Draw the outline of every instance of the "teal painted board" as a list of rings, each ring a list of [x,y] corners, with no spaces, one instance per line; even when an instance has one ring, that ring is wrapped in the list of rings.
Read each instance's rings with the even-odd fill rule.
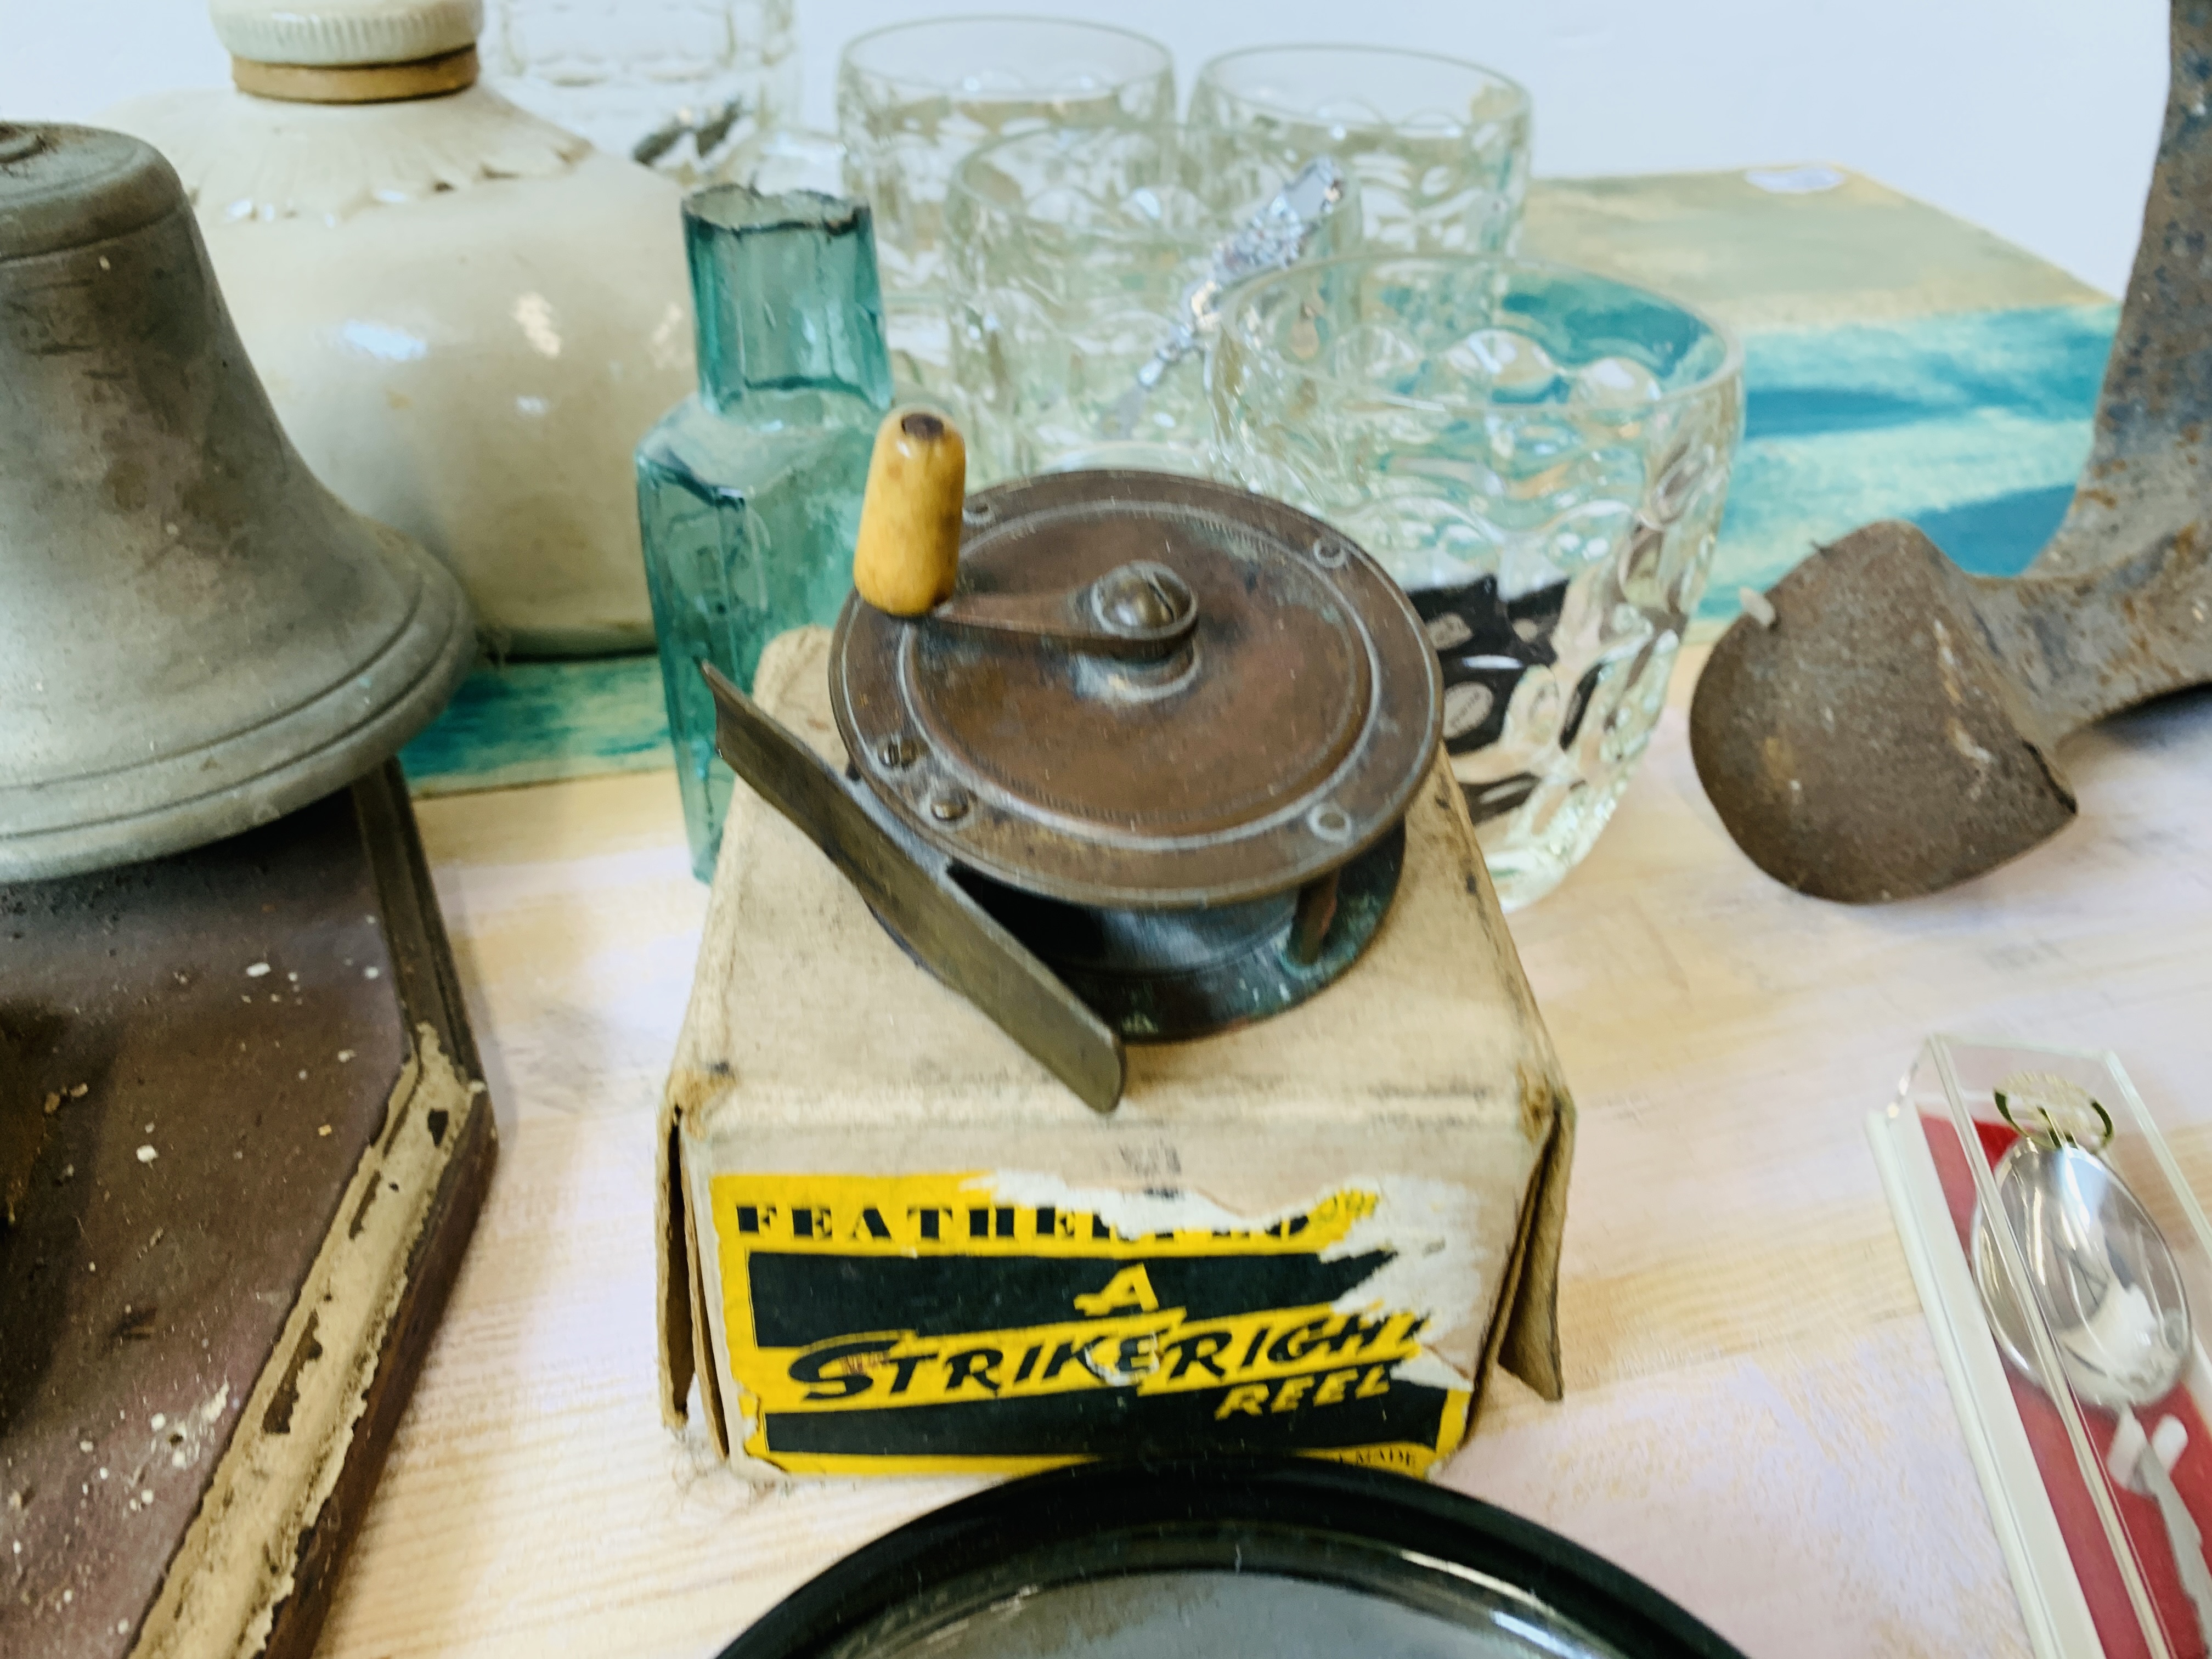
[[[1769,586],[1814,546],[1881,517],[1912,520],[1966,569],[2009,574],[2028,562],[2061,518],[2090,443],[2091,421],[2118,308],[2057,270],[1981,231],[1856,174],[1823,167],[1818,191],[1802,182],[1779,195],[1759,172],[1537,183],[1529,199],[1530,250],[1679,294],[1735,329],[1744,342],[1747,426],[1695,635],[1709,635],[1736,614],[1740,590]],[[657,659],[641,656],[482,667],[441,717],[403,752],[402,761],[418,794],[507,787],[671,764]]]
[[[477,667],[441,717],[403,750],[400,758],[413,793],[420,796],[525,785],[611,772],[649,769],[671,765],[667,724],[657,656],[646,654],[565,661],[513,662]]]
[[[2091,442],[2092,417],[2118,308],[2104,303],[1756,331],[1745,337],[1746,429],[1700,621],[1715,625],[1735,616],[1741,587],[1766,588],[1817,545],[1880,518],[1916,521],[1963,568],[1987,574],[2014,574],[2032,559],[2061,518]]]
[[[1817,544],[1879,518],[1910,518],[1966,569],[2013,574],[2031,559],[2061,518],[2090,443],[2092,414],[2118,311],[2108,303],[1758,331],[1745,338],[1747,422],[1711,580],[1699,612],[1700,633],[1734,617],[1742,587],[1766,588]],[[648,656],[479,668],[444,715],[402,753],[416,793],[504,787],[671,763],[657,659]]]

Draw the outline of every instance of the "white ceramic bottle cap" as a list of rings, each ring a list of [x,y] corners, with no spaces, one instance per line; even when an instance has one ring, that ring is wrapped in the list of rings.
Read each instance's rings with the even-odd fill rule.
[[[480,0],[210,0],[210,14],[217,36],[233,58],[265,64],[325,67],[344,67],[411,63],[474,46],[483,18]]]

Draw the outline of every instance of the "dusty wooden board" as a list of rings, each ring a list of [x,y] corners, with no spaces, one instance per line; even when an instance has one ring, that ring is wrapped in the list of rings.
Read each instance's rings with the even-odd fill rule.
[[[2202,1012],[2212,993],[2212,696],[2183,700],[2116,721],[2066,751],[2085,817],[2031,858],[1956,893],[1890,909],[1838,909],[1781,890],[1742,860],[1701,798],[1682,734],[1691,653],[1644,769],[1590,860],[1512,927],[1583,1112],[1560,1290],[1568,1396],[1556,1407],[1501,1382],[1447,1480],[1541,1520],[1644,1575],[1756,1655],[2024,1654],[2017,1611],[1861,1129],[1864,1110],[1888,1098],[1928,1030],[2009,1032],[2118,1050],[2153,1104],[2179,1119],[2185,1166],[2212,1181],[2212,1100],[2203,1097]],[[706,892],[689,877],[672,778],[663,773],[428,801],[419,808],[492,1083],[511,1119],[501,1177],[334,1607],[321,1651],[337,1659],[560,1654],[704,1656],[832,1557],[967,1488],[955,1481],[753,1489],[716,1467],[701,1429],[678,1441],[658,1427],[653,1356],[653,1118],[662,1062],[673,1049]]]
[[[42,1132],[30,1188],[0,1253],[0,1653],[62,1656],[307,1652],[480,1203],[493,1158],[491,1112],[468,1089],[476,1060],[396,768],[274,823],[212,847],[112,872],[0,887],[0,1014],[22,1071],[4,1079],[13,1112],[23,1085]]]
[[[1659,288],[1708,310],[1740,335],[1746,347],[1747,432],[1698,629],[1711,632],[1735,614],[1740,587],[1766,587],[1814,545],[1881,517],[1911,518],[1967,568],[2008,574],[2021,569],[2057,523],[2089,444],[2089,420],[2118,312],[2101,295],[1994,235],[1842,168],[1787,168],[1534,183],[1528,200],[1523,251]],[[480,668],[444,717],[407,749],[404,763],[418,793],[442,793],[665,765],[668,750],[657,662],[650,656]]]

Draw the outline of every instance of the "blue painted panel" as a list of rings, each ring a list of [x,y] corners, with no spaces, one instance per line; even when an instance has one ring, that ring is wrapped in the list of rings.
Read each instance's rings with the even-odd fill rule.
[[[2117,307],[2094,304],[1901,319],[1892,323],[1770,331],[1746,337],[1747,440],[1830,435],[1923,422],[1977,410],[2002,410],[2028,420],[2071,422],[2085,419],[2093,411],[2117,319]]]
[[[401,751],[401,763],[417,796],[514,786],[602,773],[654,769],[672,764],[658,658],[647,654],[559,662],[529,662],[478,666],[441,717]]]
[[[1969,572],[2002,575],[2016,574],[2023,562],[2021,550],[2038,550],[2057,528],[2073,496],[2071,481],[2051,488],[2016,491],[1954,507],[1917,514],[1912,519],[1953,561]]]
[[[1733,618],[1741,587],[1767,587],[1814,547],[1879,518],[1911,519],[1968,570],[2012,574],[2031,560],[2059,520],[2090,443],[2090,421],[2118,309],[2094,304],[1762,331],[1745,340],[1747,428],[1700,620],[1708,625]],[[402,759],[418,794],[495,787],[671,763],[657,659],[644,656],[480,668],[442,717],[404,751]]]
[[[1771,331],[1746,339],[1746,437],[1737,459],[1713,572],[1698,617],[1709,625],[1733,618],[1741,587],[1768,587],[1814,548],[1880,518],[1912,520],[1969,569],[2013,574],[2031,561],[2057,522],[2090,446],[2092,418],[2118,308],[2096,304],[1904,319],[1891,324]]]

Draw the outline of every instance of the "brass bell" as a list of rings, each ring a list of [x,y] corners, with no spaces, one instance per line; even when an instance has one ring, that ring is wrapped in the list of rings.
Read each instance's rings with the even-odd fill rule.
[[[310,801],[380,763],[440,709],[473,662],[475,635],[465,600],[450,574],[410,539],[348,510],[308,471],[283,431],[237,337],[175,172],[153,148],[120,134],[70,125],[0,125],[0,880],[47,878],[143,860],[236,833]]]

